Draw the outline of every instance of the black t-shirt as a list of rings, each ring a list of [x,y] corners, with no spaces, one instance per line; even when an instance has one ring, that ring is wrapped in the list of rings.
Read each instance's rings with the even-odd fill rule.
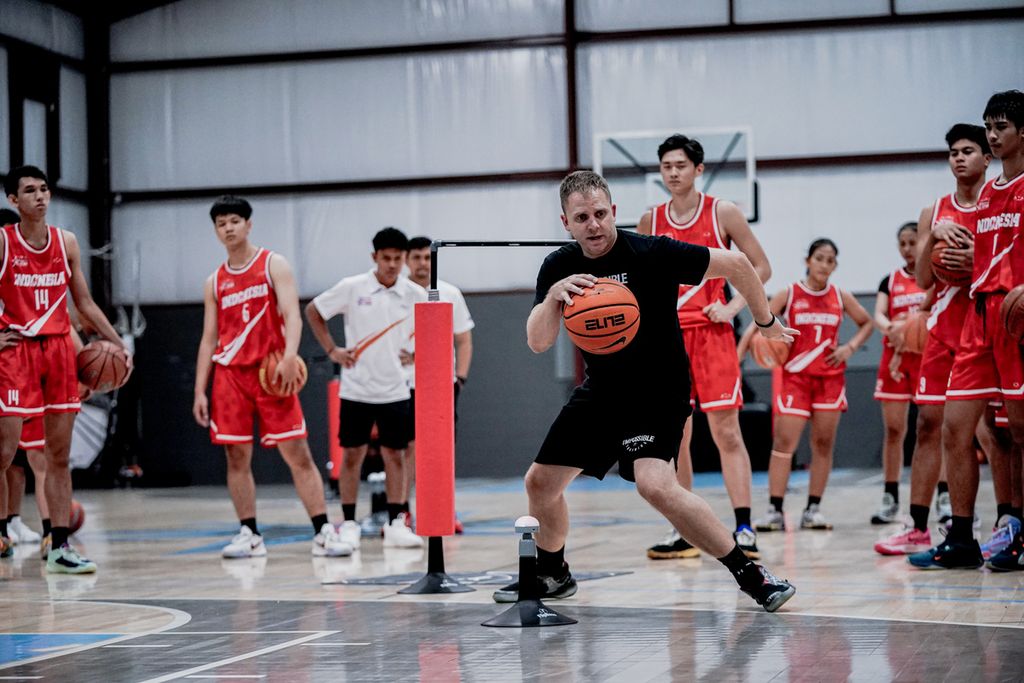
[[[583,354],[586,365],[586,385],[596,390],[625,389],[629,398],[641,392],[657,400],[659,392],[689,397],[689,367],[677,318],[678,284],[699,284],[706,273],[710,257],[709,249],[665,237],[653,237],[617,230],[616,242],[608,253],[596,259],[586,257],[578,243],[567,245],[548,255],[538,273],[535,305],[543,302],[551,286],[569,275],[586,274],[618,280],[627,286],[637,299],[640,310],[639,328],[633,341],[621,351],[606,355]]]
[[[889,295],[889,285],[890,275],[886,275],[881,281],[878,288],[877,292],[884,294]]]

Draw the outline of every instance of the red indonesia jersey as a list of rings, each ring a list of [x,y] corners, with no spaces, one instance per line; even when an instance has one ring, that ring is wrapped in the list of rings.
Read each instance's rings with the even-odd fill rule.
[[[895,320],[917,310],[924,301],[927,293],[918,286],[914,277],[904,269],[900,268],[890,273],[888,282],[889,298],[888,316],[890,320]],[[890,345],[888,339],[886,339],[886,345]]]
[[[1024,281],[1024,244],[1017,244],[1021,226],[1021,218],[1024,211],[1024,174],[1000,185],[995,178],[984,185],[979,198],[976,214],[974,258],[974,280],[969,291],[972,298],[978,293],[1006,292],[1013,288],[1015,281]],[[1013,273],[1015,265],[1018,273],[1015,279]]]
[[[688,243],[714,248],[729,249],[730,245],[723,241],[717,219],[717,198],[700,193],[697,209],[693,217],[683,225],[671,219],[670,202],[656,207],[652,209],[652,234],[656,236],[665,236]],[[678,316],[681,328],[694,327],[712,324],[702,309],[714,302],[725,303],[724,287],[726,282],[722,277],[710,280],[705,280],[698,285],[680,285],[677,306]]]
[[[846,364],[836,367],[829,366],[825,360],[838,343],[839,328],[844,314],[844,308],[839,288],[832,284],[821,291],[813,291],[800,282],[790,285],[786,306],[783,312],[791,327],[801,332],[795,339],[787,362],[783,369],[788,372],[820,376],[842,374]]]
[[[3,263],[0,267],[0,328],[14,329],[26,337],[69,334],[70,321],[66,302],[71,273],[62,231],[54,226],[47,226],[48,236],[46,246],[40,249],[33,248],[23,237],[18,224],[3,227],[4,241]]]
[[[283,349],[285,345],[283,319],[278,309],[278,302],[269,271],[269,265],[273,252],[261,248],[247,266],[237,269],[231,268],[225,261],[214,274],[214,292],[217,308],[218,345],[212,361],[225,366],[257,366],[271,351]]]
[[[948,347],[954,349],[958,347],[962,327],[969,305],[969,296],[966,288],[948,285],[935,278],[936,293],[927,323],[928,332],[934,335]],[[946,222],[956,223],[974,232],[976,207],[963,207],[956,202],[955,194],[951,194],[937,200],[933,209],[931,226],[933,230],[939,223]]]

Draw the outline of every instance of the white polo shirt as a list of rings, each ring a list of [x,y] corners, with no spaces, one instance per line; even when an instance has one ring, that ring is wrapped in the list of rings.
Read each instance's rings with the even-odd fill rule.
[[[427,291],[401,274],[391,288],[385,287],[378,281],[374,269],[366,273],[345,278],[313,300],[313,304],[325,321],[336,315],[344,315],[345,348],[355,349],[359,356],[353,368],[342,368],[340,395],[343,399],[376,404],[391,403],[407,399],[410,395],[405,372],[401,364],[399,352],[403,349],[411,350],[414,321],[414,303],[427,301]]]
[[[462,293],[457,287],[445,281],[438,279],[437,284],[440,302],[448,302],[453,304],[453,334],[460,334],[474,328],[475,324],[471,316]],[[405,366],[409,387],[415,389],[415,364]]]

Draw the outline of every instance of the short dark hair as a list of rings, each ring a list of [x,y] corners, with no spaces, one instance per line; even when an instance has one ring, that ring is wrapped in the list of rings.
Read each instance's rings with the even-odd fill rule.
[[[949,129],[945,137],[948,148],[952,148],[954,144],[960,140],[967,140],[978,145],[983,154],[991,154],[991,150],[986,135],[985,129],[981,126],[964,123],[957,123]]]
[[[996,93],[990,97],[983,114],[983,119],[1004,117],[1018,128],[1024,127],[1024,93],[1016,89]]]
[[[675,150],[682,150],[695,166],[703,163],[704,157],[704,151],[700,142],[696,140],[680,134],[674,134],[665,140],[658,148],[658,155],[659,161],[669,152]]]
[[[431,247],[432,243],[431,237],[423,236],[416,236],[408,239],[408,251],[417,250]]]
[[[610,189],[605,179],[600,175],[590,170],[582,169],[569,174],[561,181],[559,190],[560,204],[564,212],[568,197],[575,193],[584,194],[599,190],[605,193],[610,203],[611,201]]]
[[[917,223],[908,221],[900,226],[897,232],[897,239],[901,236],[904,231],[910,230],[916,233],[917,229]]]
[[[2,226],[17,223],[20,221],[20,217],[18,213],[12,210],[4,208],[0,208],[0,226]]]
[[[812,242],[809,248],[807,258],[810,259],[819,248],[827,246],[831,247],[835,252],[836,256],[838,256],[839,250],[835,243],[830,238],[819,238]]]
[[[222,195],[216,199],[210,210],[210,218],[215,222],[218,217],[234,214],[239,216],[245,220],[249,220],[252,214],[252,208],[249,202],[243,198],[232,195]]]
[[[6,195],[17,195],[18,190],[21,179],[26,178],[38,179],[48,184],[49,182],[45,172],[36,166],[28,165],[24,165],[11,170],[6,177],[4,184],[4,190]]]
[[[390,248],[398,249],[404,252],[409,251],[409,241],[405,234],[399,229],[388,226],[377,232],[372,241],[374,252]]]

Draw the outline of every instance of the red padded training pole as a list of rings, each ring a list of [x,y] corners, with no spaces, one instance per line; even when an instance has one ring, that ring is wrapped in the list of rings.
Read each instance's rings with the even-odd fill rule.
[[[327,382],[327,406],[329,457],[329,478],[336,482],[339,478],[343,455],[343,449],[340,444],[339,438],[340,420],[340,399],[339,394],[340,380],[336,377]]]
[[[415,333],[416,341],[415,364],[416,500],[416,533],[421,536],[433,537],[454,535],[455,510],[454,459],[454,367],[453,344],[453,305],[446,302],[415,303]]]

